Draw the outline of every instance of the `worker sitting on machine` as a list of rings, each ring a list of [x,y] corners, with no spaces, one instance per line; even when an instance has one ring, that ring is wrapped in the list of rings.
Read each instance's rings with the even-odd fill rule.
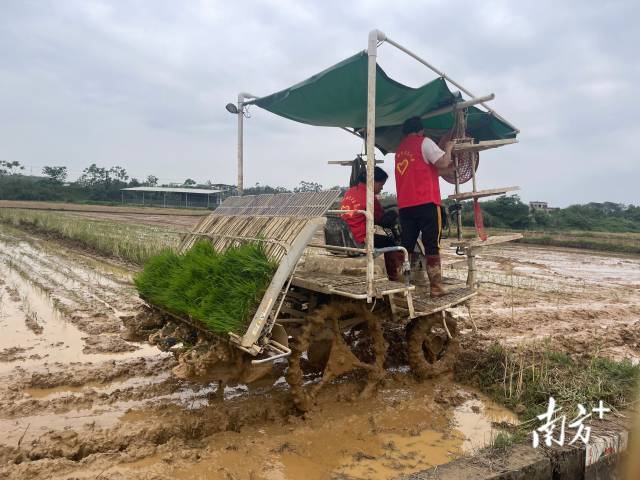
[[[366,210],[366,170],[363,170],[358,178],[358,183],[346,192],[341,203],[341,210]],[[347,212],[341,216],[348,225],[356,242],[364,245],[366,238],[366,218],[364,214],[356,212]],[[404,258],[403,252],[398,251],[384,253],[384,255],[388,278],[394,281],[400,281],[400,273]],[[396,221],[394,211],[384,212],[378,199],[374,197],[374,223],[386,227],[391,227]],[[388,178],[388,174],[381,167],[375,167],[374,174],[374,195],[379,194]],[[383,248],[395,246],[393,239],[385,235],[374,234],[374,248]]]
[[[425,250],[427,279],[429,283],[431,297],[437,297],[447,294],[442,285],[441,264],[439,251],[442,228],[442,217],[439,184],[439,174],[449,171],[452,163],[451,154],[453,143],[448,141],[444,151],[432,140],[424,135],[424,129],[420,117],[412,117],[404,122],[402,129],[405,136],[396,150],[395,159],[395,172],[397,196],[401,229],[402,244],[412,256],[412,271],[420,256],[414,252],[419,234],[422,233],[422,242]]]

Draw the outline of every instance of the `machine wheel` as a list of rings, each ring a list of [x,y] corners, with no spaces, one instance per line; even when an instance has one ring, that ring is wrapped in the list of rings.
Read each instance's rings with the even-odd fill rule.
[[[337,300],[319,308],[307,317],[307,322],[293,340],[286,379],[290,386],[294,403],[299,410],[306,411],[312,408],[319,390],[336,377],[355,370],[362,370],[366,372],[366,385],[360,394],[364,395],[372,390],[384,374],[383,366],[388,345],[384,338],[382,326],[379,317],[370,311],[364,303]],[[308,377],[316,376],[320,375],[319,380]]]
[[[413,372],[418,378],[423,380],[440,374],[450,369],[452,361],[455,357],[459,344],[457,337],[457,323],[451,316],[446,316],[446,325],[453,339],[450,339],[444,327],[442,311],[428,316],[417,318],[411,321],[407,327],[406,335],[409,364]]]

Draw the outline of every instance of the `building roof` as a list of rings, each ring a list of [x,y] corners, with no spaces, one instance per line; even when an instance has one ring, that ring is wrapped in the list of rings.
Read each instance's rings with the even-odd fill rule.
[[[124,191],[145,192],[183,193],[188,194],[190,193],[195,194],[212,194],[221,193],[225,190],[204,189],[192,188],[184,188],[162,187],[129,187],[120,189]]]

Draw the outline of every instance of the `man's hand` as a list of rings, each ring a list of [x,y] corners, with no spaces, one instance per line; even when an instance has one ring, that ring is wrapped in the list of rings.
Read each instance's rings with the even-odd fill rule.
[[[451,141],[447,141],[445,148],[445,152],[443,156],[435,163],[439,175],[443,175],[452,173],[454,169],[452,158],[452,152],[455,142]]]
[[[452,141],[448,141],[446,144],[445,149],[445,153],[451,155],[451,153],[455,144],[456,143]]]

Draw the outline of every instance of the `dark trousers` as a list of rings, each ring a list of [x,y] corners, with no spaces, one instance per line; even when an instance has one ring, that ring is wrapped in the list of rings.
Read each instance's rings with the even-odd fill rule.
[[[374,234],[374,248],[385,248],[395,246],[395,244],[393,240],[389,237],[385,235],[378,234]]]
[[[442,230],[441,208],[433,203],[428,203],[400,209],[399,212],[400,223],[402,230],[401,234],[402,244],[410,253],[414,251],[419,234],[422,233],[422,242],[424,246],[426,255],[438,255]]]

